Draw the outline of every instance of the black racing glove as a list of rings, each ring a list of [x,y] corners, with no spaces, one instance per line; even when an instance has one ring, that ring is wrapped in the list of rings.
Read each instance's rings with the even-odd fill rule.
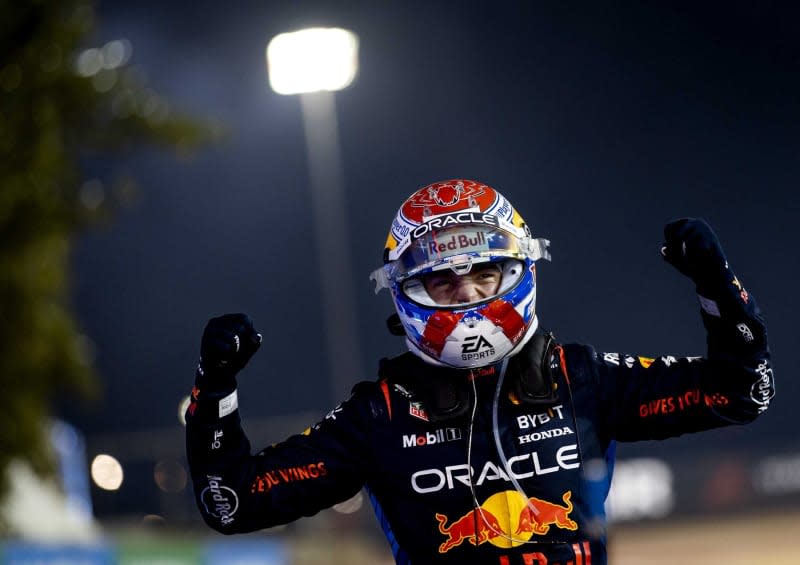
[[[250,318],[243,313],[235,313],[210,319],[205,328],[201,342],[201,355],[197,373],[197,384],[206,390],[220,390],[231,389],[236,386],[235,375],[245,366],[261,345],[262,337],[256,330]]]
[[[715,379],[714,387],[731,399],[738,398],[737,402],[751,403],[747,409],[753,417],[767,408],[774,392],[765,325],[756,302],[729,267],[720,242],[708,223],[701,219],[683,218],[667,224],[664,230],[665,239],[662,249],[664,259],[694,281],[700,303],[703,322],[707,332],[707,359],[715,364],[715,373],[721,376]]]
[[[714,299],[725,288],[732,278],[724,252],[717,236],[705,220],[693,218],[682,218],[669,223],[664,227],[664,241],[661,251],[664,259],[695,283],[698,294]]]

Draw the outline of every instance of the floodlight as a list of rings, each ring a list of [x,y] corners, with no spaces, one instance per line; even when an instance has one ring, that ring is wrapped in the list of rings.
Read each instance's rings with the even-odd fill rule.
[[[356,35],[349,31],[339,28],[310,28],[293,32],[283,33],[274,37],[267,46],[266,53],[270,85],[275,92],[286,95],[324,91],[336,91],[347,87],[354,81],[358,67],[358,40]]]

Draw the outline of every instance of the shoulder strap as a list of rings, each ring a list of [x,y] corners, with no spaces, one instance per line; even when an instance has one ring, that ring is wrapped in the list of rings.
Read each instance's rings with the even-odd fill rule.
[[[553,378],[550,360],[557,344],[552,333],[536,332],[522,350],[509,361],[510,374],[518,376],[512,384],[513,390],[522,404],[540,406],[552,405],[558,401],[557,388]]]

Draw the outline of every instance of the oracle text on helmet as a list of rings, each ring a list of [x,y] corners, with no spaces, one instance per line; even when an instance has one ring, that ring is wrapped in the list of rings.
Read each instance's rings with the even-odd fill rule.
[[[463,212],[434,218],[416,227],[411,233],[411,239],[417,239],[425,235],[431,231],[464,224],[482,224],[489,225],[496,228],[499,227],[499,219],[495,216],[491,214],[484,214],[468,212]]]

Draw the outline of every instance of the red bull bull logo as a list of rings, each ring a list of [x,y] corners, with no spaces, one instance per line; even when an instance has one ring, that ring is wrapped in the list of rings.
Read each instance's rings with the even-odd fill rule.
[[[448,516],[439,513],[435,515],[440,533],[447,537],[439,548],[439,553],[445,553],[467,541],[475,546],[488,542],[497,547],[504,548],[515,547],[527,542],[535,535],[546,535],[552,527],[574,531],[578,529],[578,524],[569,517],[574,508],[571,499],[572,491],[566,491],[562,496],[563,505],[533,497],[527,500],[520,492],[509,490],[492,495],[481,505],[448,524]]]
[[[567,491],[562,495],[563,506],[533,497],[529,499],[530,503],[521,512],[517,529],[514,535],[519,535],[525,532],[529,532],[541,535],[547,534],[551,526],[573,531],[577,530],[578,524],[568,516],[574,510],[571,501],[571,491]]]
[[[436,513],[436,518],[439,523],[439,531],[448,538],[440,545],[439,552],[444,553],[455,547],[460,545],[466,540],[475,545],[479,545],[498,536],[502,529],[502,525],[494,514],[486,510],[475,509],[453,522],[449,526],[445,526],[447,519],[446,515]]]

